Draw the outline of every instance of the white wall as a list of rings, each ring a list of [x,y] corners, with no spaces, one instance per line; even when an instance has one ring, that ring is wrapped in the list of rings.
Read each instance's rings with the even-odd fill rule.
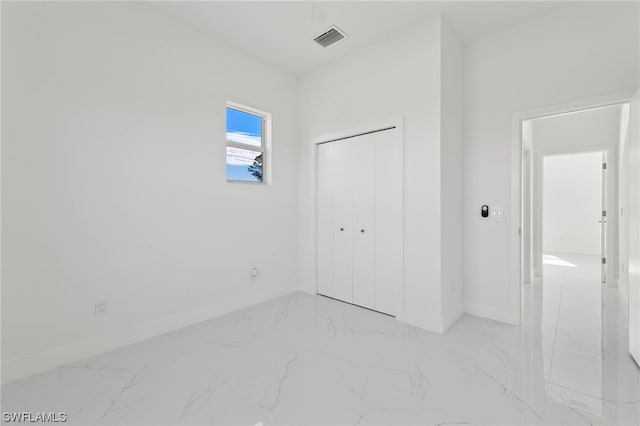
[[[618,218],[619,251],[618,268],[618,287],[619,291],[624,298],[628,301],[629,265],[629,215],[630,211],[629,200],[629,169],[630,165],[629,158],[629,113],[630,105],[626,104],[621,107],[619,138],[618,153],[618,210],[617,214]]]
[[[628,179],[629,221],[629,243],[628,247],[629,259],[629,321],[630,349],[636,361],[640,365],[640,107],[638,99],[638,93],[636,93],[629,109],[629,145],[628,149],[629,159]]]
[[[142,3],[2,3],[2,199],[2,362],[4,382],[296,290],[297,273],[297,80],[231,49]],[[273,180],[270,186],[225,183],[225,100],[232,100],[273,113]],[[94,300],[108,300],[109,314],[94,317]],[[252,283],[249,272],[252,266],[258,267],[261,275]]]
[[[464,61],[465,78],[464,149],[464,231],[465,239],[464,268],[465,298],[469,312],[500,320],[514,320],[519,309],[519,299],[512,296],[513,285],[510,267],[512,237],[517,236],[518,223],[510,223],[511,189],[511,162],[512,118],[516,112],[622,92],[632,94],[638,86],[638,29],[638,7],[636,3],[582,2],[553,11],[538,18],[489,36],[466,46]],[[477,211],[482,204],[505,206],[504,220],[483,221]]]
[[[404,210],[405,298],[404,321],[432,330],[439,328],[441,311],[440,266],[440,130],[439,122],[440,118],[440,18],[411,27],[393,37],[359,51],[342,61],[305,76],[300,82],[301,150],[300,200],[301,204],[300,285],[303,291],[315,293],[314,248],[314,163],[312,138],[333,132],[404,115]]]
[[[592,149],[599,149],[606,146],[617,146],[619,137],[620,119],[620,104],[605,107],[588,109],[572,113],[556,115],[533,120],[533,145],[535,151],[544,153],[577,152]]]
[[[467,312],[499,319],[509,318],[514,305],[509,296],[509,237],[511,116],[515,111],[637,89],[638,53],[638,5],[634,3],[579,3],[474,42],[464,48],[463,164],[457,163],[460,45],[439,16],[425,21],[301,79],[299,97],[295,79],[236,52],[151,7],[134,3],[2,3],[3,117],[2,193],[3,377],[6,381],[295,290],[297,278],[301,289],[315,293],[314,172],[312,137],[403,115],[405,142],[405,321],[431,330],[442,331],[456,318],[460,299],[457,286],[463,277]],[[273,113],[273,186],[226,185],[224,178],[224,101],[229,99]],[[483,203],[505,207],[505,219],[481,220],[477,210]],[[461,241],[455,214],[461,211],[464,228],[464,276],[457,274]],[[110,314],[94,318],[93,301],[108,300]],[[251,283],[248,272],[251,266],[260,267],[260,278]],[[462,171],[463,209],[457,209],[460,175]]]
[[[602,206],[602,152],[571,154],[545,156],[543,169],[543,253],[553,252],[574,253],[599,256],[601,252],[601,228],[599,223]]]
[[[617,229],[618,219],[615,213],[617,209],[617,151],[620,122],[620,105],[606,106],[531,120],[532,130],[533,151],[535,155],[534,181],[540,198],[536,199],[533,208],[534,260],[537,275],[542,276],[543,235],[549,236],[544,227],[543,215],[547,213],[541,195],[546,190],[543,181],[542,159],[544,155],[599,150],[606,152],[608,162],[606,209],[609,213],[607,227],[607,254],[609,265],[617,265]],[[611,277],[618,276],[615,266],[606,274]],[[599,254],[600,250],[595,251],[591,248],[588,253]],[[609,279],[609,284],[615,282]],[[568,249],[572,246],[563,246]]]
[[[463,253],[462,214],[462,101],[463,96],[462,79],[462,47],[460,42],[447,21],[442,19],[441,44],[441,156],[440,166],[441,174],[441,227],[442,231],[441,246],[442,265],[441,270],[443,322],[442,331],[444,331],[458,319],[463,312],[462,251]]]
[[[460,106],[456,75],[460,60],[457,41],[449,32],[445,37],[446,43],[452,47],[451,56],[441,59],[442,22],[440,16],[436,16],[359,51],[344,60],[305,76],[300,83],[301,144],[300,209],[300,289],[315,294],[314,180],[315,170],[313,138],[334,132],[375,123],[402,116],[404,120],[404,305],[402,320],[438,333],[458,317],[443,311],[443,275],[448,280],[446,284],[461,285],[454,269],[443,274],[443,247],[447,250],[447,256],[453,256],[460,244],[459,236],[452,234],[450,242],[443,242],[444,235],[453,224],[442,226],[442,178],[452,188],[459,187],[460,178],[455,175],[461,167],[455,165],[456,153],[459,149],[459,137],[456,133],[457,118],[452,117],[441,126],[441,109],[452,115]],[[451,94],[451,100],[441,104],[441,74],[444,70],[454,73],[444,83],[444,90]],[[455,311],[456,295],[447,286],[449,306]],[[453,170],[441,176],[442,162],[452,161]],[[444,201],[454,209],[458,202],[453,195]],[[456,259],[450,258],[445,268],[455,268]],[[446,147],[441,149],[441,131],[444,135],[442,142]]]

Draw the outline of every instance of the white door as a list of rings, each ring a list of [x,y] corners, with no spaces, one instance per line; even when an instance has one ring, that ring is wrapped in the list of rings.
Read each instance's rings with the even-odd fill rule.
[[[607,236],[607,198],[606,194],[607,184],[606,153],[602,153],[602,178],[601,201],[601,218],[599,222],[601,227],[601,282],[606,284],[607,276],[606,252],[607,246],[606,242]]]
[[[349,143],[352,148],[351,166],[353,186],[353,289],[353,303],[371,309],[376,309],[375,298],[375,252],[374,248],[376,229],[374,225],[375,209],[374,201],[375,195],[374,185],[375,181],[375,155],[376,141],[378,133],[373,133],[353,138]]]
[[[333,254],[334,280],[333,297],[353,304],[353,229],[353,187],[352,158],[355,157],[354,145],[350,139],[330,143],[333,147],[334,191],[333,195],[334,209],[333,231],[334,239]]]
[[[318,293],[330,297],[334,297],[334,269],[333,265],[334,229],[334,187],[333,144],[327,143],[318,146],[317,159],[318,170],[317,193],[318,212],[317,221],[317,271]]]
[[[318,145],[318,178],[317,185],[318,219],[317,238],[318,244],[317,265],[318,293],[324,295],[395,316],[401,307],[400,297],[403,275],[403,157],[402,140],[397,129],[392,129]]]

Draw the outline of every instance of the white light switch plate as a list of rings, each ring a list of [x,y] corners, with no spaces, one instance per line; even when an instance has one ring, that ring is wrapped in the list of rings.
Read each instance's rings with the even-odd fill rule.
[[[501,207],[492,207],[491,214],[492,217],[503,217],[504,215],[503,208]]]

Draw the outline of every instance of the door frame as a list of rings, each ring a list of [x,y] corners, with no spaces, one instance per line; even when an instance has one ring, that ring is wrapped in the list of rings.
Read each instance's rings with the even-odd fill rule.
[[[314,290],[316,295],[318,291],[318,181],[318,145],[338,140],[357,136],[368,133],[387,130],[393,128],[397,130],[396,134],[397,142],[402,146],[403,176],[402,183],[403,233],[402,238],[403,244],[401,279],[396,292],[396,307],[395,318],[399,321],[404,321],[404,279],[405,261],[404,254],[406,251],[405,225],[406,199],[405,193],[406,183],[406,175],[404,167],[406,153],[404,143],[404,116],[398,116],[389,119],[365,124],[336,131],[311,138],[312,145],[313,165],[314,169],[313,174],[313,223],[314,229],[313,234],[313,258]]]
[[[510,273],[511,287],[510,294],[511,304],[510,322],[514,324],[520,324],[522,304],[521,255],[521,232],[523,224],[521,218],[522,188],[522,125],[523,121],[542,117],[619,104],[630,102],[634,94],[626,92],[585,99],[559,104],[519,111],[512,114],[511,158],[510,197],[509,233],[510,237]]]

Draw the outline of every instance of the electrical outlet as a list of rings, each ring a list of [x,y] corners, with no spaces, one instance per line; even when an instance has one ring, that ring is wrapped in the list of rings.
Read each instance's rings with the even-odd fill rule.
[[[256,278],[258,275],[258,269],[257,267],[253,267],[251,270],[251,276],[252,278]]]
[[[494,217],[502,217],[504,216],[504,212],[502,207],[493,207],[491,210],[491,216]]]
[[[99,316],[104,315],[107,313],[107,302],[105,301],[95,301],[95,316]]]

